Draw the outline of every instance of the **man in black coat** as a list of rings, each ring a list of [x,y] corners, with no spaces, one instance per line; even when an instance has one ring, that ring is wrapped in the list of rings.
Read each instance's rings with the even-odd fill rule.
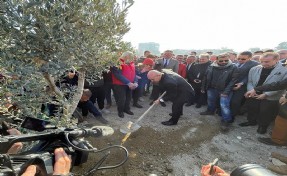
[[[205,93],[201,92],[202,81],[204,77],[206,71],[209,65],[211,65],[211,63],[209,60],[209,55],[207,54],[201,54],[199,57],[198,62],[197,64],[193,64],[190,68],[190,69],[187,73],[187,81],[191,84],[194,89],[195,92],[194,101],[196,104],[195,108],[199,108],[203,105],[206,105],[207,103],[207,95],[205,91]],[[188,106],[189,104],[185,105]]]
[[[238,115],[239,112],[242,104],[243,104],[245,100],[244,95],[245,94],[247,90],[248,74],[250,69],[255,66],[259,65],[259,63],[255,61],[251,60],[252,56],[252,53],[249,51],[244,51],[239,54],[237,59],[238,61],[238,63],[236,64],[238,72],[238,76],[237,81],[233,89],[233,93],[231,101],[231,110],[232,118],[234,119],[235,116]]]
[[[207,96],[208,96],[207,100],[208,104],[207,110],[205,112],[201,112],[200,115],[213,115],[217,107],[218,99],[220,102],[220,106],[222,117],[222,121],[221,128],[223,131],[227,131],[229,125],[232,121],[230,106],[230,102],[232,95],[232,90],[237,80],[238,73],[237,72],[237,67],[229,60],[229,56],[225,53],[217,56],[216,61],[209,66],[204,77],[202,85],[202,92],[207,92]]]
[[[164,101],[170,101],[173,103],[172,106],[172,112],[171,114],[172,118],[167,121],[162,122],[163,125],[167,125],[168,126],[177,124],[178,120],[183,113],[183,105],[187,102],[187,98],[194,94],[194,91],[191,85],[183,78],[179,75],[171,71],[165,70],[161,72],[154,70],[150,70],[147,76],[148,76],[149,81],[150,79],[153,84],[158,84],[159,87],[161,91],[166,91],[166,95],[163,98]],[[161,103],[157,99],[155,103]]]

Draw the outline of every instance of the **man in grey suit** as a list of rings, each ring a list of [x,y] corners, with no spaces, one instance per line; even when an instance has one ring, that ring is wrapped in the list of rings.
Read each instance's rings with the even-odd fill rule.
[[[170,50],[166,50],[163,55],[163,59],[159,59],[158,62],[159,63],[161,64],[162,68],[167,69],[171,69],[173,72],[178,73],[179,64],[177,60],[173,59],[172,60],[173,52]]]
[[[237,60],[238,60],[238,64],[237,62],[236,65],[238,69],[238,78],[236,83],[233,89],[233,93],[231,101],[231,112],[233,120],[236,115],[238,115],[241,105],[243,104],[245,100],[244,95],[245,94],[247,90],[248,74],[250,69],[255,66],[259,65],[259,63],[255,61],[251,60],[252,56],[252,53],[249,51],[245,51],[240,53],[239,54]]]
[[[257,131],[260,134],[265,134],[269,125],[275,118],[278,113],[279,108],[278,103],[280,97],[287,91],[283,90],[278,91],[270,91],[256,92],[256,96],[250,96],[246,97],[248,105],[248,114],[247,118],[248,122],[240,124],[240,126],[249,126],[259,124]],[[278,61],[279,61],[279,54],[272,52],[268,52],[263,54],[260,58],[261,65],[259,65],[250,69],[248,77],[247,90],[251,90],[258,86],[269,84],[287,79],[287,69],[281,65]]]

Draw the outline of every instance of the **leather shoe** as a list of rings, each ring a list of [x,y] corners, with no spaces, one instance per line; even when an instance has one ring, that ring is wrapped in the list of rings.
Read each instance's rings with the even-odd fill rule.
[[[206,112],[201,112],[200,115],[214,115],[214,113],[209,111],[204,111]]]
[[[121,118],[124,118],[124,113],[122,112],[118,112],[118,116]]]
[[[143,106],[139,105],[141,104],[136,103],[134,104],[133,105],[133,106],[139,108],[143,108]]]
[[[257,130],[257,133],[261,134],[265,134],[267,132],[267,128],[262,126],[259,126]]]
[[[240,123],[239,126],[243,127],[250,126],[256,126],[257,124],[256,123],[248,122],[242,122],[244,123]]]
[[[178,123],[171,121],[163,121],[165,122],[160,122],[164,125],[169,126],[176,125]]]
[[[189,103],[185,104],[186,108],[187,107],[194,105],[194,103]]]
[[[267,145],[276,146],[287,146],[287,144],[280,144],[274,142],[274,140],[273,142],[271,138],[268,138],[260,137],[259,136],[258,141]]]
[[[124,112],[130,115],[134,115],[134,113],[129,110],[125,111]]]
[[[230,123],[228,122],[222,122],[220,128],[222,132],[228,132],[229,131]]]
[[[201,106],[202,105],[198,104],[194,107],[197,108],[201,108]]]

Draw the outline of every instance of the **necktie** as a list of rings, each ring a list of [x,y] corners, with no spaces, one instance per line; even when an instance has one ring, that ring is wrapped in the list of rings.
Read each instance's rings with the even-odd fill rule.
[[[239,64],[238,67],[239,68],[241,68],[243,64]]]
[[[191,65],[192,64],[188,64],[188,71],[190,69]]]
[[[164,68],[166,68],[168,64],[168,60],[167,59],[163,60],[165,61],[164,64]]]

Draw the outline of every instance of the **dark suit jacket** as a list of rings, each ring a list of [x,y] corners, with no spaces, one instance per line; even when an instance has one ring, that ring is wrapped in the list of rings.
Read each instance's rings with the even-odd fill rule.
[[[181,99],[184,97],[188,98],[190,94],[191,95],[194,94],[194,91],[191,85],[183,78],[179,75],[171,71],[165,70],[162,71],[163,74],[161,79],[159,83],[159,86],[162,91],[166,91],[167,92],[165,96],[162,98],[166,101],[168,101],[168,100],[173,102],[177,100],[177,99]],[[184,99],[181,101],[185,101]]]
[[[251,68],[255,66],[259,65],[259,63],[255,61],[251,60],[249,61],[247,61],[242,67],[238,67],[238,79],[236,80],[239,80],[235,83],[243,83],[243,86],[246,87],[248,82],[248,74]]]
[[[208,67],[211,63],[212,62],[206,62],[208,63],[200,64],[193,64],[190,68],[187,74],[188,75],[187,78],[188,82],[194,87],[192,88],[199,89],[200,89],[202,84],[201,82],[199,83],[195,83],[194,80],[197,79],[202,81],[206,71]]]
[[[179,65],[178,61],[174,59],[171,58],[169,61],[168,65],[164,68],[167,69],[171,69],[174,71],[172,72],[178,73]],[[158,64],[159,62],[162,66],[163,69],[164,67],[164,59],[162,58],[160,59],[158,59]]]

